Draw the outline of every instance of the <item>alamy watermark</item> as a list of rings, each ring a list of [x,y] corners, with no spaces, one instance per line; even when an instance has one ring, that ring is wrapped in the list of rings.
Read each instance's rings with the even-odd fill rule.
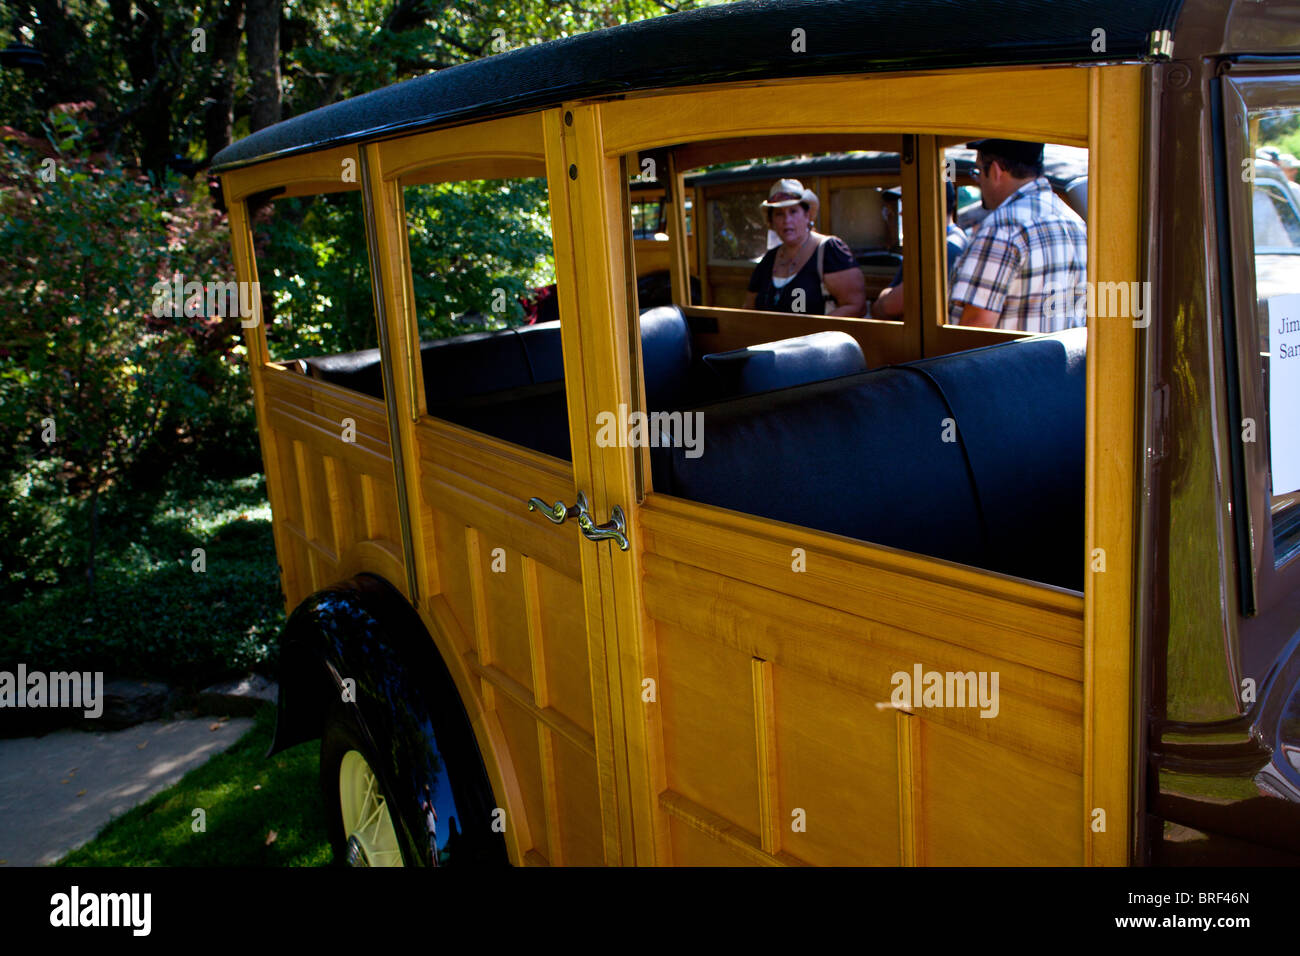
[[[217,281],[201,282],[193,280],[187,282],[182,274],[177,273],[169,280],[158,280],[150,290],[153,297],[152,312],[155,317],[184,317],[207,316],[221,318],[240,316],[242,327],[249,328],[257,324],[257,308],[260,301],[260,282]]]
[[[1054,318],[1067,316],[1080,319],[1098,317],[1131,318],[1134,328],[1145,328],[1149,325],[1152,296],[1151,282],[1085,282],[1072,286],[1047,286],[1042,293],[1042,312],[1052,327]]]
[[[151,931],[152,896],[150,892],[110,893],[81,892],[80,886],[73,884],[68,892],[53,894],[50,899],[51,909],[49,920],[51,926],[58,928],[97,927],[119,927],[131,929],[134,936],[148,936]]]
[[[680,447],[686,449],[685,458],[699,458],[703,453],[703,412],[661,411],[651,412],[633,411],[629,413],[627,404],[619,403],[617,412],[603,411],[596,414],[596,442],[599,447]]]
[[[92,719],[100,717],[103,711],[103,688],[104,678],[102,672],[55,672],[28,671],[25,664],[19,663],[15,672],[0,671],[0,708],[17,708],[82,709],[85,717]]]
[[[1000,711],[999,692],[1000,671],[958,672],[924,671],[921,664],[916,663],[912,672],[898,671],[891,676],[891,683],[894,687],[889,703],[896,708],[911,710],[926,708],[980,707],[980,718],[995,718]]]

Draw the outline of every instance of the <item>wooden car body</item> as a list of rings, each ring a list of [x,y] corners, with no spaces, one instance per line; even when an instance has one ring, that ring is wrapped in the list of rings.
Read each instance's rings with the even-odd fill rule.
[[[1295,103],[1298,87],[1284,60],[1300,51],[1300,8],[1288,3],[1097,4],[1032,29],[1018,50],[969,62],[969,17],[1033,16],[1030,3],[964,4],[949,52],[904,63],[871,38],[883,23],[922,25],[925,3],[838,4],[835,22],[800,4],[738,5],[631,27],[562,42],[557,58],[614,49],[731,28],[771,47],[757,72],[726,64],[692,77],[671,68],[637,82],[596,79],[499,103],[437,96],[439,75],[416,81],[446,110],[372,98],[368,127],[340,108],[323,121],[300,116],[218,157],[240,280],[257,281],[249,199],[360,190],[365,208],[384,388],[369,396],[270,359],[264,322],[245,331],[287,608],[363,572],[385,579],[413,608],[454,681],[503,819],[509,859],[520,864],[1114,865],[1186,859],[1262,859],[1299,853],[1295,762],[1300,590],[1296,565],[1277,566],[1258,524],[1269,500],[1257,447],[1231,448],[1243,414],[1264,421],[1257,367],[1227,348],[1257,341],[1224,316],[1254,308],[1253,296],[1220,271],[1251,267],[1224,236],[1241,227],[1220,172],[1249,144],[1216,134],[1221,64]],[[661,157],[668,212],[667,268],[695,352],[712,354],[829,330],[847,333],[872,369],[1013,341],[1023,334],[947,325],[941,151],[986,135],[1088,149],[1088,281],[1150,285],[1148,322],[1098,315],[1088,319],[1077,544],[1079,587],[1060,586],[656,491],[651,448],[600,439],[600,417],[650,410],[634,290],[642,262],[629,233],[629,183],[644,156]],[[403,191],[419,183],[543,175],[550,189],[568,460],[431,414],[414,310]],[[685,241],[683,171],[726,160],[853,149],[902,155],[904,262],[915,263],[903,321],[754,312],[690,299],[706,243]],[[997,674],[997,714],[898,697],[899,677]],[[526,509],[529,499],[569,504],[583,491],[595,523],[625,515],[627,550]],[[791,57],[791,26],[835,48],[820,59]],[[829,513],[856,489],[812,483],[805,490]],[[1110,26],[1108,53],[1091,48],[1088,23]],[[1243,701],[1241,679],[1252,678],[1259,693]]]

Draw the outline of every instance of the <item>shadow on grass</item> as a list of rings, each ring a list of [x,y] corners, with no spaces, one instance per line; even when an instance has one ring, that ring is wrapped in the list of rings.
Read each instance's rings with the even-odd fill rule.
[[[259,710],[254,727],[235,745],[185,776],[180,782],[112,822],[93,841],[59,861],[58,866],[284,867],[328,865],[331,859],[319,789],[319,747],[313,742],[298,745],[269,759],[264,757],[274,730],[275,708],[267,705]],[[204,811],[203,829],[198,830],[197,808]]]

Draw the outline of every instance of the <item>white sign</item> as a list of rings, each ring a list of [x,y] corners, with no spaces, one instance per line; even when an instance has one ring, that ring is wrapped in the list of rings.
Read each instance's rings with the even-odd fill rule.
[[[1300,419],[1300,294],[1286,294],[1268,299],[1269,357],[1269,409],[1272,485],[1274,496],[1300,490],[1300,430],[1295,426]]]

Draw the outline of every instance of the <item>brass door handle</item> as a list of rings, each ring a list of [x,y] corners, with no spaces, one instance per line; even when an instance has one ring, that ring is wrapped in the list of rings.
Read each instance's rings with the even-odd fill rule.
[[[555,524],[561,524],[570,517],[576,518],[578,525],[584,536],[593,541],[615,540],[621,550],[627,551],[629,544],[626,534],[627,526],[624,514],[620,506],[613,507],[610,520],[598,525],[591,518],[587,499],[584,492],[578,491],[575,505],[566,507],[562,501],[557,501],[552,507],[536,496],[528,499],[527,506],[530,511],[538,510]]]

